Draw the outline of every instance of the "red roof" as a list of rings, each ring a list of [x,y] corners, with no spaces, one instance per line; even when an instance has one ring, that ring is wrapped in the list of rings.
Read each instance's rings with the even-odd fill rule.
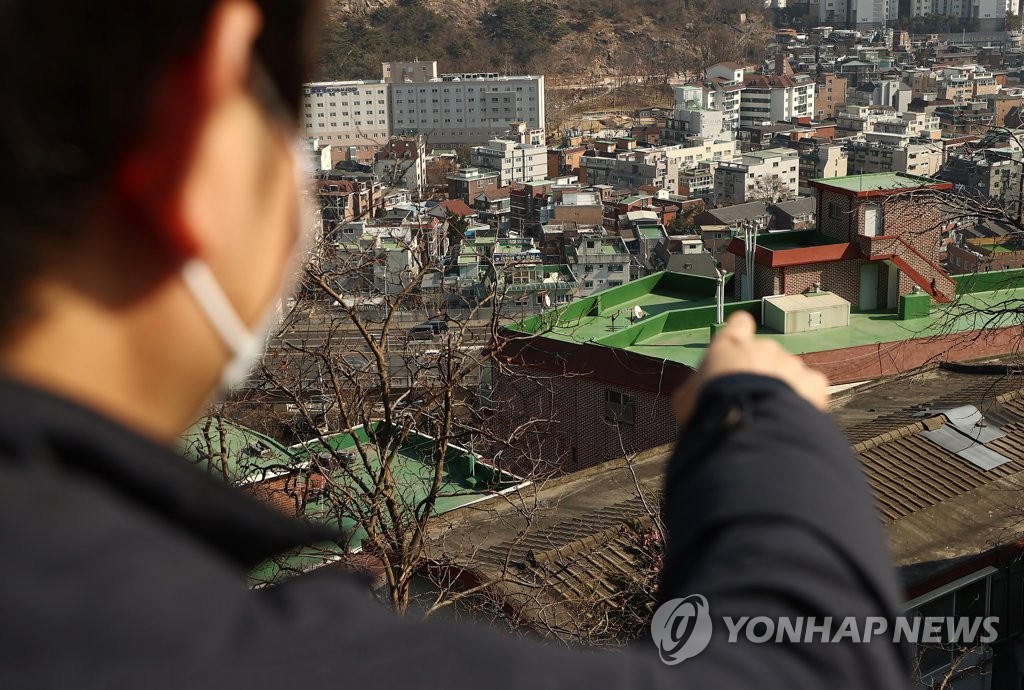
[[[783,75],[777,76],[770,76],[755,74],[749,74],[744,77],[744,86],[749,86],[761,88],[772,88],[790,87],[800,86],[791,77]]]
[[[440,203],[440,206],[446,210],[449,215],[464,217],[476,216],[478,214],[461,199],[455,199],[446,201]]]

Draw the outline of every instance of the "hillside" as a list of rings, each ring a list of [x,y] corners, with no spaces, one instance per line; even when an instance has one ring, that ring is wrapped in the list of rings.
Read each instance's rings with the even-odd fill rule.
[[[549,76],[549,84],[598,84],[606,77],[628,75],[656,81],[676,72],[700,72],[714,62],[757,57],[771,35],[771,19],[756,0],[473,0],[328,0],[328,20],[325,26],[325,45],[318,77],[324,79],[379,78],[381,60],[436,59],[442,71],[484,71],[541,73]]]

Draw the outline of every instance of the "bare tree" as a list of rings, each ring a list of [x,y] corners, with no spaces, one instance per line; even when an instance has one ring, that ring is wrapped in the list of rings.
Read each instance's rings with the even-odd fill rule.
[[[763,202],[768,205],[773,205],[785,200],[791,199],[794,195],[794,191],[776,174],[758,176],[754,183],[751,193],[752,197]]]
[[[423,608],[432,612],[468,595],[458,592],[443,554],[435,550],[437,532],[445,528],[437,515],[471,500],[489,496],[501,501],[516,501],[519,510],[530,511],[529,499],[518,494],[524,469],[533,466],[528,443],[522,441],[545,421],[531,418],[499,433],[490,422],[489,386],[495,372],[507,366],[495,341],[515,337],[501,331],[501,324],[551,302],[557,290],[568,290],[567,276],[555,274],[532,255],[504,259],[494,254],[495,239],[467,238],[468,223],[463,218],[440,219],[422,211],[405,223],[374,223],[363,236],[347,241],[328,231],[317,246],[305,269],[297,298],[245,390],[203,422],[204,449],[200,455],[232,481],[261,484],[260,496],[296,515],[342,528],[347,536],[338,543],[278,559],[272,578],[329,561],[359,561],[383,582],[382,598],[399,613],[410,610],[418,582],[436,581]],[[225,417],[237,419],[293,444],[291,466],[257,458],[259,481],[229,460]],[[259,438],[242,446],[243,455],[261,442]],[[474,584],[471,593],[482,592],[482,583]]]

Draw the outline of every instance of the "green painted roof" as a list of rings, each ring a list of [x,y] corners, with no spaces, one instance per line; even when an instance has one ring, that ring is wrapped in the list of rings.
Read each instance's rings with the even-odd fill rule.
[[[941,180],[895,172],[896,173],[878,173],[819,179],[814,181],[816,184],[854,192],[869,191],[879,191],[905,189],[910,189],[938,184],[944,184]]]
[[[399,507],[412,516],[427,495],[433,480],[436,449],[432,438],[414,433],[407,434],[396,447],[390,446],[381,424],[373,424],[368,432],[364,427],[325,438],[325,443],[317,439],[286,448],[269,437],[224,419],[224,436],[229,458],[229,481],[236,482],[249,478],[260,479],[262,469],[276,473],[304,467],[311,457],[326,452],[355,452],[355,457],[346,468],[333,470],[330,479],[339,489],[331,494],[338,500],[319,499],[306,504],[305,515],[308,519],[336,527],[349,538],[346,546],[328,543],[305,548],[262,563],[249,575],[252,584],[266,584],[294,572],[312,569],[337,558],[345,548],[358,549],[366,533],[358,528],[354,512],[345,510],[344,494],[361,494],[360,482],[369,485],[382,468],[381,455],[391,456],[389,467],[394,477]],[[440,515],[491,496],[496,492],[514,487],[521,480],[479,461],[478,455],[451,445],[446,452],[443,480],[432,514]],[[184,434],[180,443],[181,453],[195,462],[206,462],[204,432],[207,418],[202,418]],[[216,420],[212,420],[207,435],[219,445],[220,434]],[[245,449],[256,443],[271,451],[253,456]],[[220,464],[210,469],[220,475]]]
[[[641,224],[637,226],[637,231],[639,235],[648,240],[661,238],[665,236],[665,232],[660,225],[655,225]]]
[[[648,199],[652,199],[653,197],[649,195],[634,195],[623,198],[619,203],[624,204],[631,204],[640,201]]]
[[[757,246],[772,250],[783,250],[822,246],[833,244],[842,243],[842,240],[831,237],[815,230],[791,231],[759,233],[757,237]]]
[[[199,419],[183,433],[178,442],[178,450],[186,458],[208,472],[227,479],[231,484],[245,484],[288,471],[298,463],[290,451],[273,439],[227,419],[208,416]]]
[[[589,342],[695,367],[702,359],[710,338],[710,326],[715,320],[715,279],[666,272],[652,275],[574,302],[548,314],[529,318],[517,328],[530,332],[551,329],[542,336],[568,342]],[[777,341],[791,353],[800,354],[896,342],[929,336],[997,327],[996,319],[978,313],[978,309],[1009,300],[1024,300],[1024,271],[1006,271],[1007,277],[998,278],[995,273],[978,275],[976,288],[996,288],[990,291],[959,294],[954,306],[933,305],[930,317],[900,321],[895,313],[887,312],[852,313],[850,326],[785,335],[763,328],[758,332]],[[761,301],[739,302],[726,297],[726,315],[741,307],[759,314]],[[628,314],[635,304],[647,313],[642,320],[631,326]],[[1013,318],[1007,317],[1005,325],[1010,325]]]

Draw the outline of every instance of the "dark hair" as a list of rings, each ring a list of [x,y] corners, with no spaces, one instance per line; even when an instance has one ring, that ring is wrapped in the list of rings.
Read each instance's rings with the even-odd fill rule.
[[[7,306],[0,306],[0,327],[8,320],[12,297],[41,249],[72,238],[80,224],[75,221],[99,192],[108,186],[119,160],[140,134],[150,107],[152,86],[169,67],[195,50],[217,0],[71,1],[0,0],[0,291]],[[296,116],[302,87],[311,65],[315,0],[254,0],[264,14],[264,27],[256,45],[257,58],[286,104]]]

